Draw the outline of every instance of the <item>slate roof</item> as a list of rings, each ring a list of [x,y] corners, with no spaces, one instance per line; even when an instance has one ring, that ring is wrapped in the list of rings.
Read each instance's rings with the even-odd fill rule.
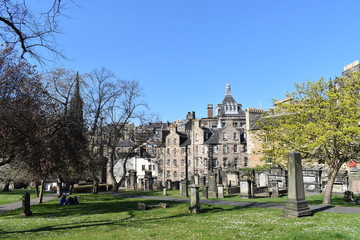
[[[122,141],[117,144],[117,147],[134,147],[136,144],[132,141],[128,139],[126,139]]]
[[[206,144],[219,144],[219,130],[213,130],[213,134],[212,135],[205,143]]]

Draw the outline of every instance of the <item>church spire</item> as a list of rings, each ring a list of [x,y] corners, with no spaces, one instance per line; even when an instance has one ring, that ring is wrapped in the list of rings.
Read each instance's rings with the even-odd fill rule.
[[[77,122],[82,125],[83,123],[83,102],[80,93],[80,80],[79,73],[78,71],[76,76],[75,83],[75,88],[73,96],[70,103],[70,114],[71,114],[73,119],[76,119]]]

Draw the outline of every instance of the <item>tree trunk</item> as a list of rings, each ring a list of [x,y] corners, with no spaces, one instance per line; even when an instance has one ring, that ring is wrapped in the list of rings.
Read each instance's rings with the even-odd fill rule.
[[[73,193],[74,187],[74,183],[72,183],[70,184],[69,195],[72,195]]]
[[[4,185],[4,187],[2,191],[5,192],[9,192],[10,190],[10,184],[11,180],[10,179],[6,179]]]
[[[92,193],[94,194],[98,194],[99,179],[97,177],[93,176],[93,188]]]
[[[41,181],[39,196],[38,202],[39,204],[42,203],[43,199],[44,190],[45,182],[46,178]]]
[[[37,181],[35,184],[36,192],[36,196],[39,197],[40,193],[39,188],[39,184]]]
[[[328,177],[328,179],[325,190],[324,195],[323,204],[326,205],[331,205],[331,201],[333,185],[335,181],[337,173],[338,173],[339,169],[330,169],[330,173]]]
[[[61,177],[58,177],[57,182],[57,196],[58,198],[62,197],[63,193],[62,189],[62,185],[63,181]]]

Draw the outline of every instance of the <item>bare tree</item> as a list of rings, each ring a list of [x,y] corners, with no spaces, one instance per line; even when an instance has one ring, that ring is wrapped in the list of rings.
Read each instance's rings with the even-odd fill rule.
[[[70,2],[74,4],[74,1],[70,0],[60,0],[44,1],[44,4],[47,8],[36,12],[33,4],[28,0],[2,0],[0,3],[0,36],[5,43],[17,48],[17,49],[21,50],[21,57],[24,58],[26,53],[41,63],[45,60],[50,60],[42,56],[38,51],[40,48],[45,49],[54,54],[63,57],[62,53],[58,48],[55,37],[59,32],[59,17],[63,16],[63,11],[66,4]]]

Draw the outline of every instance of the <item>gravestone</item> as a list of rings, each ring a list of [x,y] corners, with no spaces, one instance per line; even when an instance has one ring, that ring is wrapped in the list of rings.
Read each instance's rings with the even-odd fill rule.
[[[19,215],[22,217],[27,217],[32,215],[32,212],[30,210],[30,195],[27,191],[22,197],[22,208],[23,212]]]
[[[202,193],[203,200],[204,199],[208,199],[208,186],[203,186]]]
[[[137,188],[137,172],[134,170],[129,170],[129,176],[130,182],[129,186],[130,184],[129,189],[132,190],[136,190]]]
[[[272,180],[271,183],[271,187],[272,191],[271,193],[271,197],[278,198],[280,197],[279,193],[279,189],[278,182],[277,180]]]
[[[152,185],[153,183],[152,175],[152,171],[145,171],[144,182],[145,186],[144,190],[147,191],[152,191],[153,189]]]
[[[311,216],[312,212],[308,206],[308,204],[305,198],[305,193],[303,179],[301,160],[301,155],[297,152],[291,152],[288,156],[288,199],[283,210],[283,217],[298,217]]]
[[[167,188],[165,187],[163,187],[163,195],[166,196],[167,196]]]
[[[167,180],[166,182],[166,186],[168,190],[171,190],[172,188],[172,184],[171,180]]]
[[[191,196],[190,203],[189,212],[195,214],[200,213],[200,207],[199,190],[199,186],[195,184],[191,184],[190,186],[190,190]]]
[[[219,169],[216,169],[216,181],[218,184],[222,184],[222,173],[221,169],[217,168]]]
[[[199,179],[199,183],[200,187],[202,187],[206,185],[206,177],[205,176],[201,176]]]
[[[187,180],[182,180],[180,186],[180,196],[183,197],[188,197],[188,184]]]
[[[200,185],[200,179],[199,181],[200,176],[197,174],[195,174],[194,177],[194,182],[196,185]]]
[[[218,186],[218,198],[224,198],[224,186],[225,185],[221,184],[216,185]]]
[[[244,198],[247,199],[251,197],[251,193],[250,192],[251,188],[250,187],[250,180],[245,179],[241,179],[240,182],[240,198]]]
[[[209,186],[208,191],[208,197],[211,198],[217,198],[217,189],[216,178],[216,174],[214,172],[210,172],[208,176],[208,182]]]

